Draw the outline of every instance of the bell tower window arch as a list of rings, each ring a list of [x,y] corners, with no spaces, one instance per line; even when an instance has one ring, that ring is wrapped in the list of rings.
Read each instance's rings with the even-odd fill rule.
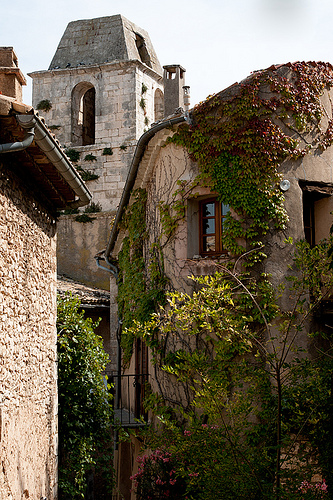
[[[93,144],[95,143],[95,96],[96,94],[94,86],[88,82],[81,82],[74,87],[72,91],[71,105],[72,117],[71,140],[73,145],[81,146]]]
[[[156,89],[154,96],[154,121],[162,120],[164,116],[164,97],[163,93],[160,89]]]

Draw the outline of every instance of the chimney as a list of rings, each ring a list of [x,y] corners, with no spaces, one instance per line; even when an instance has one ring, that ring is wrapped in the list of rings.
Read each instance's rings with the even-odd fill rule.
[[[17,57],[12,47],[0,47],[0,93],[6,96],[14,98],[18,101],[22,103],[22,86],[26,84],[26,80],[24,76],[20,70],[18,66],[18,62]]]
[[[163,66],[164,72],[163,78],[164,86],[164,102],[165,116],[168,116],[174,114],[175,110],[180,107],[184,108],[184,92],[183,88],[185,85],[185,74],[186,70],[182,66],[178,65],[169,65]]]

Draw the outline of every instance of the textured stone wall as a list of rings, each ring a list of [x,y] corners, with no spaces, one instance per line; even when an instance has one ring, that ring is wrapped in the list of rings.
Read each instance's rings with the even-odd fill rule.
[[[0,500],[39,499],[55,500],[57,477],[57,399],[56,376],[56,253],[55,222],[22,183],[10,170],[12,155],[2,155],[0,166],[0,377]]]
[[[102,270],[97,267],[94,257],[97,252],[105,249],[110,232],[112,222],[115,214],[110,212],[106,213],[102,213],[88,214],[93,219],[92,222],[80,223],[75,220],[76,215],[69,215],[63,216],[59,219],[57,227],[57,260],[58,274],[65,275],[88,285],[107,290],[109,289],[109,273]]]
[[[136,142],[141,135],[155,120],[154,104],[156,90],[163,92],[162,77],[138,61],[117,62],[102,65],[43,71],[33,73],[33,107],[37,107],[40,101],[48,99],[53,107],[48,111],[40,111],[62,145],[80,152],[79,166],[100,176],[96,181],[88,181],[88,186],[93,194],[93,201],[100,203],[105,211],[115,209],[119,202],[127,175]],[[95,88],[95,141],[93,145],[79,146],[73,144],[72,127],[72,104],[75,100],[75,87],[85,84]],[[91,162],[83,160],[88,153],[96,156],[96,161]],[[113,155],[103,155],[104,148],[112,148]],[[142,83],[147,90],[142,94]]]

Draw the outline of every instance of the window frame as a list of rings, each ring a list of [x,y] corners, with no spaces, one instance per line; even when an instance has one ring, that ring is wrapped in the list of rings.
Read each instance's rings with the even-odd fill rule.
[[[217,200],[217,197],[209,197],[211,198],[206,198],[199,201],[199,250],[200,256],[204,257],[209,256],[217,256],[229,253],[223,247],[222,234],[223,236],[223,220],[226,216],[226,214],[223,215],[222,205],[228,206]],[[203,221],[206,219],[214,219],[215,223],[215,233],[203,233]],[[204,238],[208,236],[215,236],[215,250],[211,251],[204,250]],[[203,211],[204,204],[213,203],[214,201],[214,216],[204,216]]]
[[[329,198],[333,196],[333,186],[329,184],[316,182],[299,181],[299,184],[302,190],[303,221],[304,238],[309,244],[312,249],[314,247],[320,242],[317,234],[318,230],[318,209],[322,200]]]

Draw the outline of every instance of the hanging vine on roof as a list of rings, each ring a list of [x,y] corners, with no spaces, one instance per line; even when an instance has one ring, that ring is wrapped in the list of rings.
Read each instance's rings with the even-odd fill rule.
[[[193,109],[193,126],[183,125],[169,141],[187,147],[193,160],[197,161],[200,169],[200,181],[218,193],[222,201],[230,205],[237,214],[237,218],[228,215],[224,230],[224,245],[234,254],[241,254],[245,249],[239,245],[238,238],[244,238],[252,248],[262,247],[262,238],[273,223],[276,229],[284,229],[288,220],[284,205],[284,198],[279,189],[280,176],[279,169],[281,163],[288,158],[296,159],[306,155],[314,146],[325,150],[333,141],[333,121],[329,120],[327,129],[322,132],[319,125],[323,112],[320,98],[325,88],[331,88],[333,83],[333,69],[330,64],[322,63],[302,63],[287,64],[280,68],[273,67],[256,73],[242,83],[207,99]],[[307,144],[302,134],[314,130],[318,133],[313,142]],[[263,255],[258,252],[252,254],[252,261],[260,259]],[[286,71],[291,72],[291,78],[286,79]]]

